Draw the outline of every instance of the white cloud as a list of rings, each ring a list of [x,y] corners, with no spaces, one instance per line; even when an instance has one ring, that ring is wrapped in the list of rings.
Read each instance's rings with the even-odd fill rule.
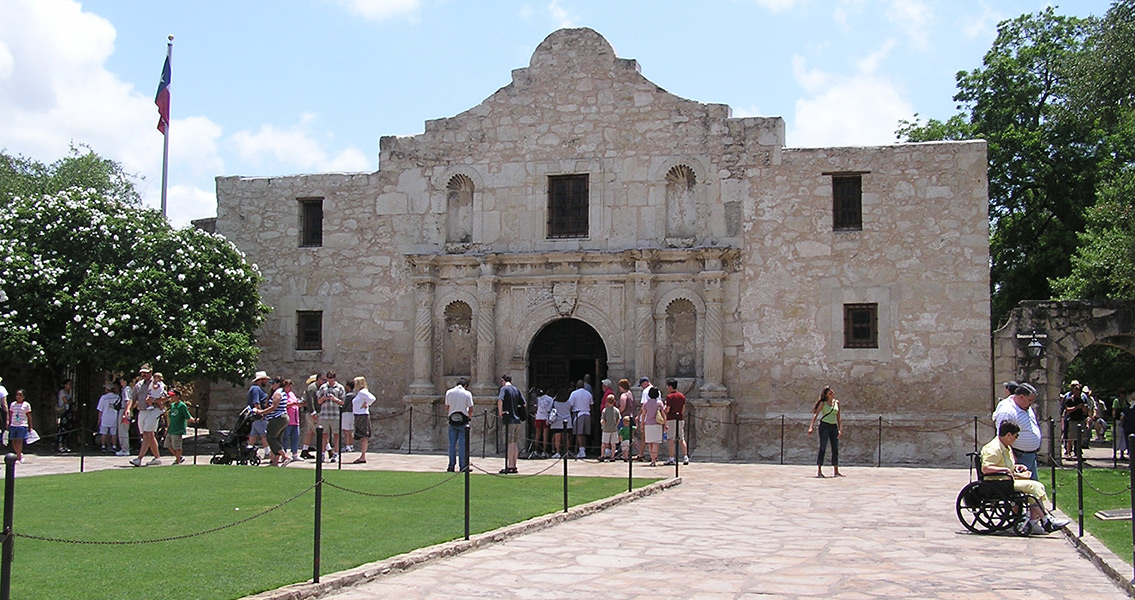
[[[783,12],[792,9],[797,4],[798,0],[755,0],[757,5],[760,6],[773,13]]]
[[[318,119],[311,113],[301,116],[300,122],[284,130],[271,124],[262,125],[255,133],[244,129],[232,135],[230,140],[242,159],[256,165],[272,165],[288,169],[299,169],[309,171],[363,171],[377,169],[362,151],[354,148],[348,148],[332,155],[325,151],[320,142],[312,135],[310,125]]]
[[[987,36],[991,39],[995,36],[997,24],[1006,17],[987,4],[983,2],[981,4],[982,9],[980,13],[974,14],[967,14],[965,18],[958,23],[958,28],[962,31],[966,38],[972,40],[983,36]]]
[[[576,27],[577,17],[567,9],[560,6],[559,0],[552,0],[548,6],[548,10],[559,28],[569,28]]]
[[[897,43],[892,39],[885,41],[882,47],[863,58],[856,61],[856,65],[860,73],[867,74],[872,74],[876,72],[880,62],[887,58],[893,48]]]
[[[341,5],[368,20],[379,22],[401,16],[408,16],[413,17],[419,9],[419,0],[335,0]]]
[[[924,49],[928,47],[929,26],[933,16],[931,6],[920,0],[893,0],[886,12],[887,19],[895,24],[907,36],[912,47],[919,49]]]
[[[757,105],[750,105],[746,107],[738,107],[733,109],[732,113],[732,117],[736,118],[755,117],[766,116]]]
[[[171,224],[177,227],[188,226],[192,220],[216,214],[216,197],[214,191],[208,191],[189,185],[176,185],[169,188],[167,194],[167,214]]]
[[[816,70],[808,71],[803,58],[794,57],[794,71],[797,81],[810,96],[796,101],[793,119],[788,128],[788,145],[796,147],[819,147],[851,145],[881,145],[894,143],[894,132],[899,121],[915,113],[912,105],[895,83],[873,72],[879,59],[873,55],[859,61],[857,74],[835,75]]]

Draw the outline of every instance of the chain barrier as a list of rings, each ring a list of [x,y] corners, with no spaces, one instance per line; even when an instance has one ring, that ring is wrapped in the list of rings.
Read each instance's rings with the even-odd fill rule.
[[[494,473],[484,469],[470,461],[469,466],[474,469],[490,476],[506,479],[524,479],[533,477],[544,474],[544,473],[561,464],[561,460],[557,459],[540,471],[530,474],[506,474]]]
[[[405,497],[422,493],[435,489],[451,481],[462,473],[456,473],[439,482],[422,489],[408,492],[389,494],[382,494],[357,490],[338,485],[324,479],[322,484],[345,492],[369,497],[388,498],[394,498]]]
[[[81,540],[58,538],[13,532],[11,536],[28,539],[51,542],[84,545],[136,545],[175,541],[211,534],[243,524],[270,513],[296,500],[314,489],[319,484],[313,484],[292,497],[278,504],[263,511],[232,523],[212,528],[198,532],[160,538],[141,540],[113,540],[109,541],[87,540]]]
[[[380,421],[383,420],[390,419],[401,416],[408,413],[410,409],[404,409],[404,410],[387,415],[383,416],[372,416],[371,419]]]
[[[1102,496],[1118,496],[1122,494],[1128,494],[1132,489],[1130,484],[1124,489],[1117,492],[1110,493],[1102,491],[1085,478],[1083,482],[1086,485],[1098,494]]]

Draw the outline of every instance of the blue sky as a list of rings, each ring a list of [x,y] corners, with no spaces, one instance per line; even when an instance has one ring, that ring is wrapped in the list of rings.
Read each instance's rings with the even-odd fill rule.
[[[174,2],[147,0],[0,0],[0,149],[48,162],[65,156],[71,144],[84,144],[136,174],[145,202],[157,206],[160,200],[162,139],[153,102],[169,35],[174,34],[169,199],[169,215],[175,226],[215,214],[214,177],[222,175],[269,175],[376,170],[379,136],[420,134],[425,120],[451,116],[472,107],[510,81],[510,70],[527,66],[533,50],[548,34],[562,27],[591,27],[604,36],[620,57],[637,59],[643,75],[668,91],[693,100],[731,105],[734,116],[782,116],[786,121],[788,146],[889,145],[900,118],[952,116],[956,71],[977,68],[995,36],[997,22],[1053,4],[1042,0],[581,0],[201,0]],[[1075,0],[1056,4],[1058,13],[1081,16],[1105,14],[1109,1]]]

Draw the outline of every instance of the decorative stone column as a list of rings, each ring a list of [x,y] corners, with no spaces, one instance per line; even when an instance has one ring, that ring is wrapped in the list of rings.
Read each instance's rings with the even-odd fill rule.
[[[700,395],[704,398],[724,398],[728,392],[722,382],[724,342],[723,337],[722,306],[722,286],[724,275],[719,258],[706,258],[705,269],[700,276],[702,278],[706,307],[703,356],[704,372]]]
[[[734,450],[736,443],[733,423],[734,401],[728,398],[701,398],[689,398],[688,404],[691,427],[689,443],[691,452],[697,456],[699,460],[728,460],[734,458],[735,454]]]
[[[494,395],[497,389],[496,382],[499,375],[495,371],[496,340],[495,310],[497,302],[497,286],[498,278],[493,274],[492,265],[482,262],[481,269],[482,273],[477,282],[478,298],[478,312],[476,316],[476,361],[475,380],[472,391],[475,396],[484,395]]]
[[[635,342],[636,356],[635,367],[638,371],[634,376],[636,389],[637,387],[637,378],[645,375],[654,378],[655,325],[652,311],[653,295],[651,276],[648,271],[649,267],[646,261],[639,259],[636,263],[636,271],[630,275],[630,279],[633,283],[635,296]]]
[[[432,308],[434,301],[434,284],[432,280],[420,277],[415,279],[415,301],[417,306],[415,319],[413,357],[413,374],[414,378],[410,388],[411,395],[422,395],[433,394],[436,390],[432,381],[431,367],[433,363],[433,323]]]
[[[413,365],[413,379],[407,395],[403,397],[404,404],[411,412],[412,423],[401,449],[415,451],[436,451],[443,443],[440,413],[442,400],[432,379],[432,366],[434,362],[434,333],[433,310],[435,291],[435,282],[428,274],[428,265],[413,265],[417,273],[414,278],[416,310],[414,328]]]

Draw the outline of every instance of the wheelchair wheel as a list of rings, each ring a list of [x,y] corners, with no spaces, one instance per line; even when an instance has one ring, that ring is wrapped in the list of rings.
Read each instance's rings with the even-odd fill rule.
[[[261,460],[259,456],[254,454],[248,459],[248,464],[252,466],[259,466]]]
[[[224,457],[220,455],[216,455],[218,456],[214,456],[210,459],[210,463],[219,465],[220,464],[225,464]]]
[[[998,486],[993,486],[980,482],[971,482],[959,493],[956,503],[956,513],[959,520],[969,531],[980,534],[987,534],[1011,528],[1021,514],[1021,506]]]
[[[1030,520],[1025,516],[1021,516],[1017,518],[1012,527],[1015,534],[1022,537],[1027,537],[1031,534]]]

